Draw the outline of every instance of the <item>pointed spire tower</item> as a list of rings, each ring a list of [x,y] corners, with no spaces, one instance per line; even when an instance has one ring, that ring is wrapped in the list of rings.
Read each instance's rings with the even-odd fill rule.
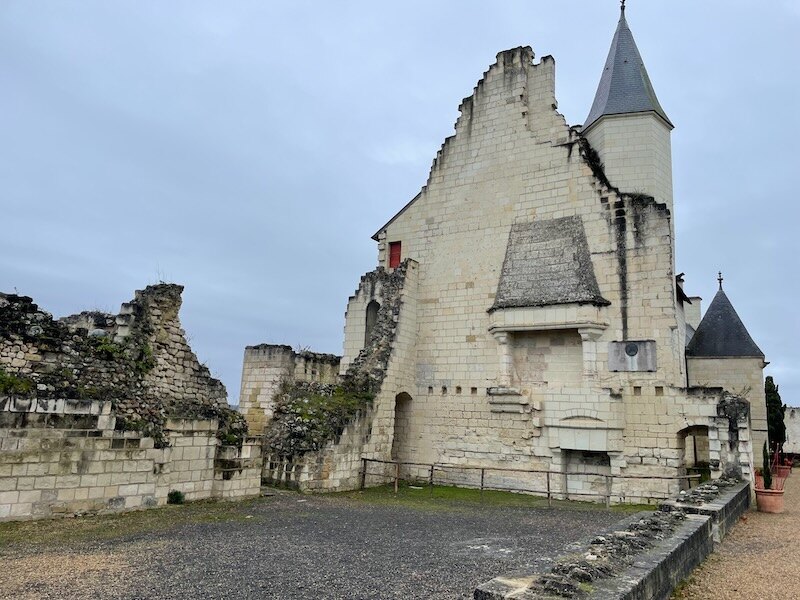
[[[622,2],[621,14],[592,107],[582,129],[582,133],[599,155],[609,181],[622,192],[647,194],[672,208],[671,122],[659,102],[626,19],[624,2]]]
[[[764,358],[764,354],[753,340],[724,291],[722,285],[722,276],[720,272],[719,279],[719,289],[686,349],[686,355],[690,357],[703,358]]]

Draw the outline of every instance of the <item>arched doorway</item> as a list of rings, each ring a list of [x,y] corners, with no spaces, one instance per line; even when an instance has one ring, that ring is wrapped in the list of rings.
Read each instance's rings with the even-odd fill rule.
[[[700,479],[691,480],[691,486],[710,479],[710,452],[708,426],[696,425],[685,428],[678,433],[679,445],[682,455],[682,472],[687,475],[701,475]]]
[[[410,431],[410,427],[412,404],[412,398],[407,392],[402,392],[395,397],[395,409],[394,432],[391,451],[391,459],[402,461],[408,458],[408,454],[411,438]]]
[[[372,299],[367,306],[366,311],[366,320],[364,344],[365,348],[369,343],[371,334],[377,322],[378,314],[381,305],[376,301]]]

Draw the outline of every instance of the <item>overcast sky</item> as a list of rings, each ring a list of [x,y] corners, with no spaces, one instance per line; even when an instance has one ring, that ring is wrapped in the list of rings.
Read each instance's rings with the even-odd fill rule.
[[[198,355],[227,386],[231,403],[237,403],[244,346],[263,342],[284,343],[340,354],[346,301],[364,272],[374,269],[378,253],[370,235],[419,191],[442,140],[452,133],[458,106],[501,50],[523,45],[556,58],[558,107],[570,124],[582,124],[590,107],[619,15],[616,0],[402,1],[74,1],[1,0],[0,21],[0,290],[28,294],[56,317],[93,308],[116,313],[137,288],[163,280],[185,284],[182,322]],[[798,233],[800,1],[629,0],[627,16],[659,98],[672,122],[678,270],[686,272],[686,292],[703,296],[705,308],[715,292],[717,270],[723,270],[727,294],[767,358],[786,403],[800,405]]]

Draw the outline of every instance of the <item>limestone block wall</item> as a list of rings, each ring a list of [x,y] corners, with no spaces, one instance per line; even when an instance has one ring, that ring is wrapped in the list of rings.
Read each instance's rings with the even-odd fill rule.
[[[274,407],[274,396],[283,382],[296,381],[319,382],[325,384],[333,384],[338,382],[340,357],[306,351],[296,352],[289,346],[283,345],[260,344],[255,346],[249,346],[245,349],[242,375],[239,410],[247,419],[249,431],[254,434],[263,433],[265,426],[272,418]]]
[[[321,492],[350,490],[357,489],[360,484],[360,473],[364,449],[370,442],[372,425],[375,414],[372,409],[368,409],[348,425],[337,440],[330,442],[320,451],[307,453],[299,457],[291,456],[267,455],[264,460],[263,476],[264,480],[289,486],[305,491]]]
[[[689,381],[689,386],[720,387],[733,394],[744,397],[749,401],[752,433],[752,445],[758,452],[767,438],[767,414],[763,375],[764,361],[760,358],[709,358],[689,357],[687,361]]]
[[[685,321],[687,323],[696,330],[699,326],[702,319],[702,298],[697,296],[689,297],[691,304],[684,305]]]
[[[418,196],[376,234],[380,265],[387,267],[389,243],[401,241],[403,256],[419,261],[418,330],[411,409],[404,435],[407,448],[396,455],[424,463],[564,470],[567,452],[607,452],[612,473],[677,474],[679,420],[686,404],[682,325],[676,303],[672,219],[663,191],[655,200],[642,194],[645,188],[616,191],[586,143],[555,109],[555,62],[548,56],[535,65],[529,47],[502,52],[461,107],[454,135],[446,139]],[[518,224],[564,218],[581,217],[599,290],[609,307],[560,305],[513,308],[487,312],[493,306],[511,228]],[[652,372],[610,372],[608,343],[630,340],[655,341],[657,368]],[[645,119],[642,136],[652,135]],[[661,483],[658,498],[669,493]],[[647,422],[628,423],[631,416]]]
[[[783,449],[784,453],[793,454],[800,454],[800,408],[796,407],[787,407],[785,413],[784,421],[786,426],[786,440]]]
[[[657,202],[666,204],[671,212],[673,197],[672,182],[671,129],[658,117],[652,113],[639,114],[613,115],[604,116],[587,130],[584,135],[599,155],[604,165],[606,174],[612,185],[624,192],[646,194],[654,197]]]
[[[260,487],[261,467],[260,442],[253,438],[247,439],[240,448],[221,446],[216,437],[218,423],[214,420],[186,419],[169,419],[166,427],[171,446],[157,449],[153,439],[134,431],[116,431],[111,401],[60,399],[38,400],[2,397],[0,401],[0,520],[31,519],[57,516],[111,512],[164,505],[171,490],[183,491],[187,500],[214,498],[229,499],[258,495]]]
[[[365,346],[367,342],[367,314],[371,303],[376,303],[376,308],[385,302],[382,282],[381,271],[375,270],[362,276],[359,286],[354,295],[349,298],[345,315],[344,338],[344,345],[343,354],[340,365],[340,372],[343,376],[349,367]]]

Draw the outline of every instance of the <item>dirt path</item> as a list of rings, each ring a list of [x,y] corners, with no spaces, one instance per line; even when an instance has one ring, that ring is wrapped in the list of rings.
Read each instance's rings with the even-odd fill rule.
[[[748,512],[723,542],[718,550],[694,572],[687,583],[673,595],[673,600],[759,600],[768,598],[772,600],[795,600],[800,598],[800,484],[800,469],[795,469],[794,474],[786,480],[785,513],[779,515],[759,513],[754,510]]]

